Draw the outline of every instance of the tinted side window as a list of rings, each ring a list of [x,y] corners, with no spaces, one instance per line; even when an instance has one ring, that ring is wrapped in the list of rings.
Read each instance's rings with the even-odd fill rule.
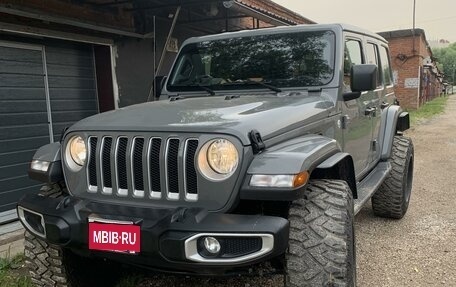
[[[391,85],[392,83],[392,78],[390,65],[389,58],[388,54],[389,55],[388,51],[386,47],[382,46],[380,49],[380,56],[381,64],[382,68],[381,68],[383,76],[383,78],[385,86]]]
[[[379,64],[378,53],[378,49],[376,45],[371,43],[368,43],[366,47],[367,61],[368,64],[372,64],[377,65],[378,69],[377,80],[377,86],[382,86],[382,80],[380,68]]]
[[[361,42],[357,40],[355,40],[350,39],[346,41],[345,46],[344,72],[344,84],[347,91],[351,91],[350,84],[350,79],[351,81],[350,75],[351,67],[354,65],[362,64],[363,62],[363,55],[362,53]]]

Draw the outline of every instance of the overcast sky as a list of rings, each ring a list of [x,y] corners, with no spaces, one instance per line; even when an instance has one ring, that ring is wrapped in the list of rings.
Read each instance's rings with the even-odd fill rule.
[[[413,24],[413,0],[312,0],[272,0],[318,23],[333,23],[340,22],[359,26],[375,32],[412,28]],[[416,27],[424,29],[428,40],[445,39],[456,43],[456,0],[416,0]]]

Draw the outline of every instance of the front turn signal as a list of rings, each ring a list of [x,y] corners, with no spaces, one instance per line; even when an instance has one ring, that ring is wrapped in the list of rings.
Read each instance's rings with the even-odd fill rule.
[[[293,185],[294,188],[300,187],[306,184],[309,178],[309,173],[306,171],[304,171],[294,176]]]

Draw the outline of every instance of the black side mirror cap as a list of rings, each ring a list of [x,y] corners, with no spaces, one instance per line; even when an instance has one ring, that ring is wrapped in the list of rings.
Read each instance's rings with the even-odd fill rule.
[[[376,65],[368,64],[361,64],[352,66],[351,71],[351,88],[352,92],[356,92],[371,91],[377,88],[377,84],[378,69]]]
[[[344,101],[348,101],[356,99],[360,97],[361,96],[361,92],[348,92],[343,94],[343,99]]]

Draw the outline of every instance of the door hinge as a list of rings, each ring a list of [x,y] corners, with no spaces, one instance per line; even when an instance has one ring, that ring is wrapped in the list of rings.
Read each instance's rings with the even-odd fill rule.
[[[249,136],[254,154],[256,154],[261,153],[264,149],[265,151],[265,145],[263,141],[260,133],[256,130],[252,130],[249,134]]]

